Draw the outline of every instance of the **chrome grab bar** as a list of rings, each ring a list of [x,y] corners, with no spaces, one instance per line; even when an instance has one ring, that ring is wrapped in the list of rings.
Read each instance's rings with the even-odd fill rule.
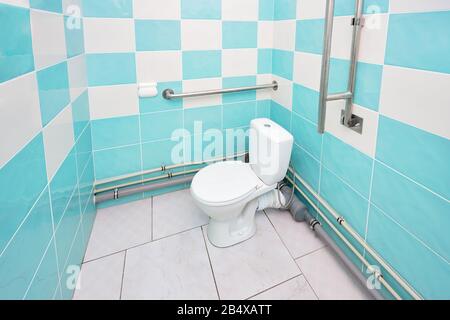
[[[176,94],[173,89],[168,89],[164,90],[162,94],[163,98],[168,100],[185,98],[200,97],[200,96],[215,95],[227,93],[232,93],[248,91],[266,89],[270,88],[274,90],[278,90],[278,84],[275,80],[270,84],[259,85],[246,87],[232,88],[224,89],[210,90],[185,93]]]
[[[352,21],[353,29],[352,44],[350,62],[350,67],[348,85],[348,89],[346,92],[329,95],[328,91],[332,40],[335,0],[327,0],[324,33],[324,39],[321,74],[319,103],[318,132],[323,134],[325,130],[326,113],[327,101],[346,100],[345,110],[342,111],[341,123],[345,126],[361,134],[363,126],[363,119],[353,114],[353,102],[355,89],[356,79],[357,61],[359,49],[361,28],[363,27],[363,0],[356,0],[355,16]]]

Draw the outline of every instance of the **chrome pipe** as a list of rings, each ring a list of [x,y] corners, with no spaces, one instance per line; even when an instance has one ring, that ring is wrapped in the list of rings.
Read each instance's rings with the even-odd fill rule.
[[[329,78],[330,68],[330,61],[332,42],[332,37],[334,20],[334,0],[327,0],[326,7],[326,12],[324,32],[324,41],[323,45],[322,66],[321,70],[320,91],[319,104],[318,127],[318,132],[322,135],[325,131],[326,111],[328,95]]]
[[[353,22],[353,30],[350,61],[351,62],[350,67],[349,73],[348,92],[352,93],[352,96],[346,100],[345,110],[343,114],[343,122],[342,124],[350,128],[355,126],[352,120],[353,110],[353,101],[355,89],[356,82],[357,62],[359,51],[361,33],[361,29],[363,26],[363,0],[357,0],[355,9],[356,13]]]
[[[331,101],[347,99],[351,99],[352,95],[353,96],[351,92],[343,92],[345,93],[341,93],[329,95],[328,94],[327,101]]]
[[[197,97],[205,96],[222,94],[249,91],[257,90],[268,89],[278,90],[278,84],[275,80],[270,84],[268,84],[251,86],[235,88],[221,89],[201,91],[186,93],[182,93],[176,94],[173,89],[168,89],[164,90],[162,95],[164,99],[170,100],[177,99]]]

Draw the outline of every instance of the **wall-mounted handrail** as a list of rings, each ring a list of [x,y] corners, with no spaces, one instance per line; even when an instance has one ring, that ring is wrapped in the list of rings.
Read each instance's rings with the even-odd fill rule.
[[[334,14],[335,0],[327,0],[326,7],[326,12],[324,32],[324,38],[322,62],[319,103],[318,132],[324,134],[325,128],[327,101],[346,100],[345,110],[342,113],[341,123],[347,127],[361,134],[362,132],[363,119],[353,114],[353,103],[356,80],[357,61],[360,41],[360,34],[363,23],[363,0],[356,0],[355,16],[352,21],[353,29],[350,62],[350,66],[348,82],[348,88],[346,92],[329,95],[328,91],[331,53],[334,18]]]
[[[198,97],[203,96],[223,94],[240,92],[258,90],[265,89],[269,89],[278,90],[278,84],[275,80],[270,84],[243,87],[212,90],[200,91],[187,93],[183,93],[177,94],[171,89],[167,89],[163,91],[163,97],[168,100],[186,98]]]

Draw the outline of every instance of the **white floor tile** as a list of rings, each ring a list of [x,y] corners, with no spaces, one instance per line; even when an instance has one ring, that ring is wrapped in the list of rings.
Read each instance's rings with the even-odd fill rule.
[[[372,299],[367,290],[353,276],[334,253],[327,247],[296,260],[306,278],[314,290],[320,300],[359,300]]]
[[[97,216],[94,225],[85,257],[85,261],[87,261],[124,250],[131,247],[151,241],[151,198],[142,200],[108,208],[98,210]]]
[[[152,300],[181,299],[218,299],[217,294],[201,229],[198,228],[131,249],[127,254],[123,284],[122,299],[148,299]]]
[[[304,276],[299,276],[266,291],[251,298],[251,300],[317,300],[317,298],[311,287],[309,285]]]
[[[179,232],[183,231],[207,224],[209,219],[207,215],[201,211],[202,210],[195,205],[189,190],[183,190],[166,194],[159,196],[153,198],[153,238],[157,239],[178,233]]]
[[[82,265],[81,273],[78,281],[79,289],[75,290],[74,296],[74,300],[116,300],[120,299],[123,269],[124,265],[125,252],[120,252],[120,253],[86,263]]]
[[[300,270],[298,268],[267,218],[263,213],[258,213],[256,218],[257,224],[257,232],[255,236],[249,240],[228,248],[216,248],[207,241],[208,248],[213,268],[216,281],[221,299],[245,299],[300,274]],[[206,228],[204,228],[204,233],[206,238]]]
[[[325,245],[309,227],[307,223],[303,222],[296,222],[288,211],[282,210],[268,209],[266,212],[269,218],[291,254],[294,258],[298,258],[321,248],[325,246]]]

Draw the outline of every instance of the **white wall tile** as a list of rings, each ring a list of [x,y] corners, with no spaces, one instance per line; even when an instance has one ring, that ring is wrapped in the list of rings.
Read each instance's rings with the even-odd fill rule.
[[[259,21],[258,24],[258,48],[273,48],[274,42],[274,22],[272,21]]]
[[[321,55],[299,52],[295,52],[294,57],[294,67],[293,78],[294,82],[314,90],[319,91],[320,87],[321,67]]]
[[[433,11],[450,10],[450,1],[446,0],[390,0],[390,12],[393,13],[421,12],[429,11]]]
[[[379,64],[381,65],[384,64],[385,53],[387,37],[388,23],[388,14],[374,14],[365,16],[365,24],[361,32],[361,39],[359,51],[358,60],[368,63]]]
[[[450,74],[445,74],[385,65],[383,73],[383,78],[380,101],[380,113],[389,117],[446,138],[450,140]]]
[[[183,90],[186,92],[191,92],[209,90],[213,90],[222,88],[222,78],[210,78],[206,79],[184,80],[183,83]],[[207,106],[213,106],[222,104],[222,95],[213,95],[209,96],[199,97],[183,99],[183,104],[184,108],[191,108]]]
[[[87,89],[87,73],[86,60],[85,55],[79,55],[73,58],[72,58],[67,61],[68,69],[68,74],[70,89],[70,96],[72,102]]]
[[[346,16],[334,18],[333,35],[332,42],[331,57],[336,58],[350,60],[351,47],[353,28],[351,24],[352,17]]]
[[[67,56],[66,51],[65,32],[64,19],[62,15],[55,15],[57,14],[36,10],[31,10],[31,21],[33,49],[36,69],[40,69],[62,62]]]
[[[222,50],[222,25],[220,20],[181,20],[181,40],[182,50]]]
[[[276,102],[284,107],[289,110],[292,110],[293,88],[293,82],[283,78],[274,75],[273,80],[277,81],[279,86],[278,90],[276,91],[272,91],[272,99]]]
[[[30,73],[10,81],[0,84],[0,168],[7,162],[33,138],[41,130],[41,117],[39,103],[39,98],[37,88],[36,73]]]
[[[180,19],[181,15],[181,7],[180,0],[133,0],[133,4],[134,16],[135,19],[145,19],[168,20],[175,20]]]
[[[139,103],[137,85],[133,84],[129,85],[103,86],[89,88],[90,115],[92,120],[139,114]]]
[[[28,8],[29,8],[29,0],[0,0],[0,4],[1,3],[12,5]]]
[[[48,181],[50,181],[74,145],[74,139],[73,122],[71,106],[69,105],[48,124],[43,130],[44,146]]]
[[[375,152],[377,139],[378,121],[378,113],[363,107],[356,105],[354,105],[353,113],[358,116],[362,117],[364,119],[363,130],[362,134],[361,134],[349,129],[341,124],[341,110],[345,109],[345,101],[332,101],[327,104],[326,124],[325,125],[326,131],[332,134],[348,144],[371,157],[375,157]]]
[[[259,9],[259,0],[223,0],[222,3],[222,19],[224,20],[239,21],[243,20],[250,21],[254,21],[258,20],[259,12],[258,7]]]
[[[138,82],[154,82],[177,81],[182,80],[182,63],[181,52],[177,51],[156,51],[154,52],[140,52],[136,53],[137,75]]]
[[[277,49],[289,51],[295,51],[296,29],[296,20],[286,20],[284,21],[274,21],[274,49]]]
[[[261,100],[272,99],[272,96],[274,92],[275,91],[270,89],[266,89],[264,90],[257,90],[256,93],[257,96],[257,100]],[[274,81],[273,76],[272,74],[260,74],[258,75],[257,76],[257,83],[258,85],[269,84],[273,82]]]
[[[222,76],[225,77],[242,76],[249,75],[253,75],[257,74],[257,49],[230,49],[222,51]]]
[[[326,0],[300,0],[302,1],[297,1],[297,19],[320,19],[325,17],[326,7]]]
[[[86,53],[100,53],[123,52],[130,52],[135,51],[135,38],[134,19],[120,19],[98,18],[85,18],[83,22],[84,24],[84,29],[85,47]]]

